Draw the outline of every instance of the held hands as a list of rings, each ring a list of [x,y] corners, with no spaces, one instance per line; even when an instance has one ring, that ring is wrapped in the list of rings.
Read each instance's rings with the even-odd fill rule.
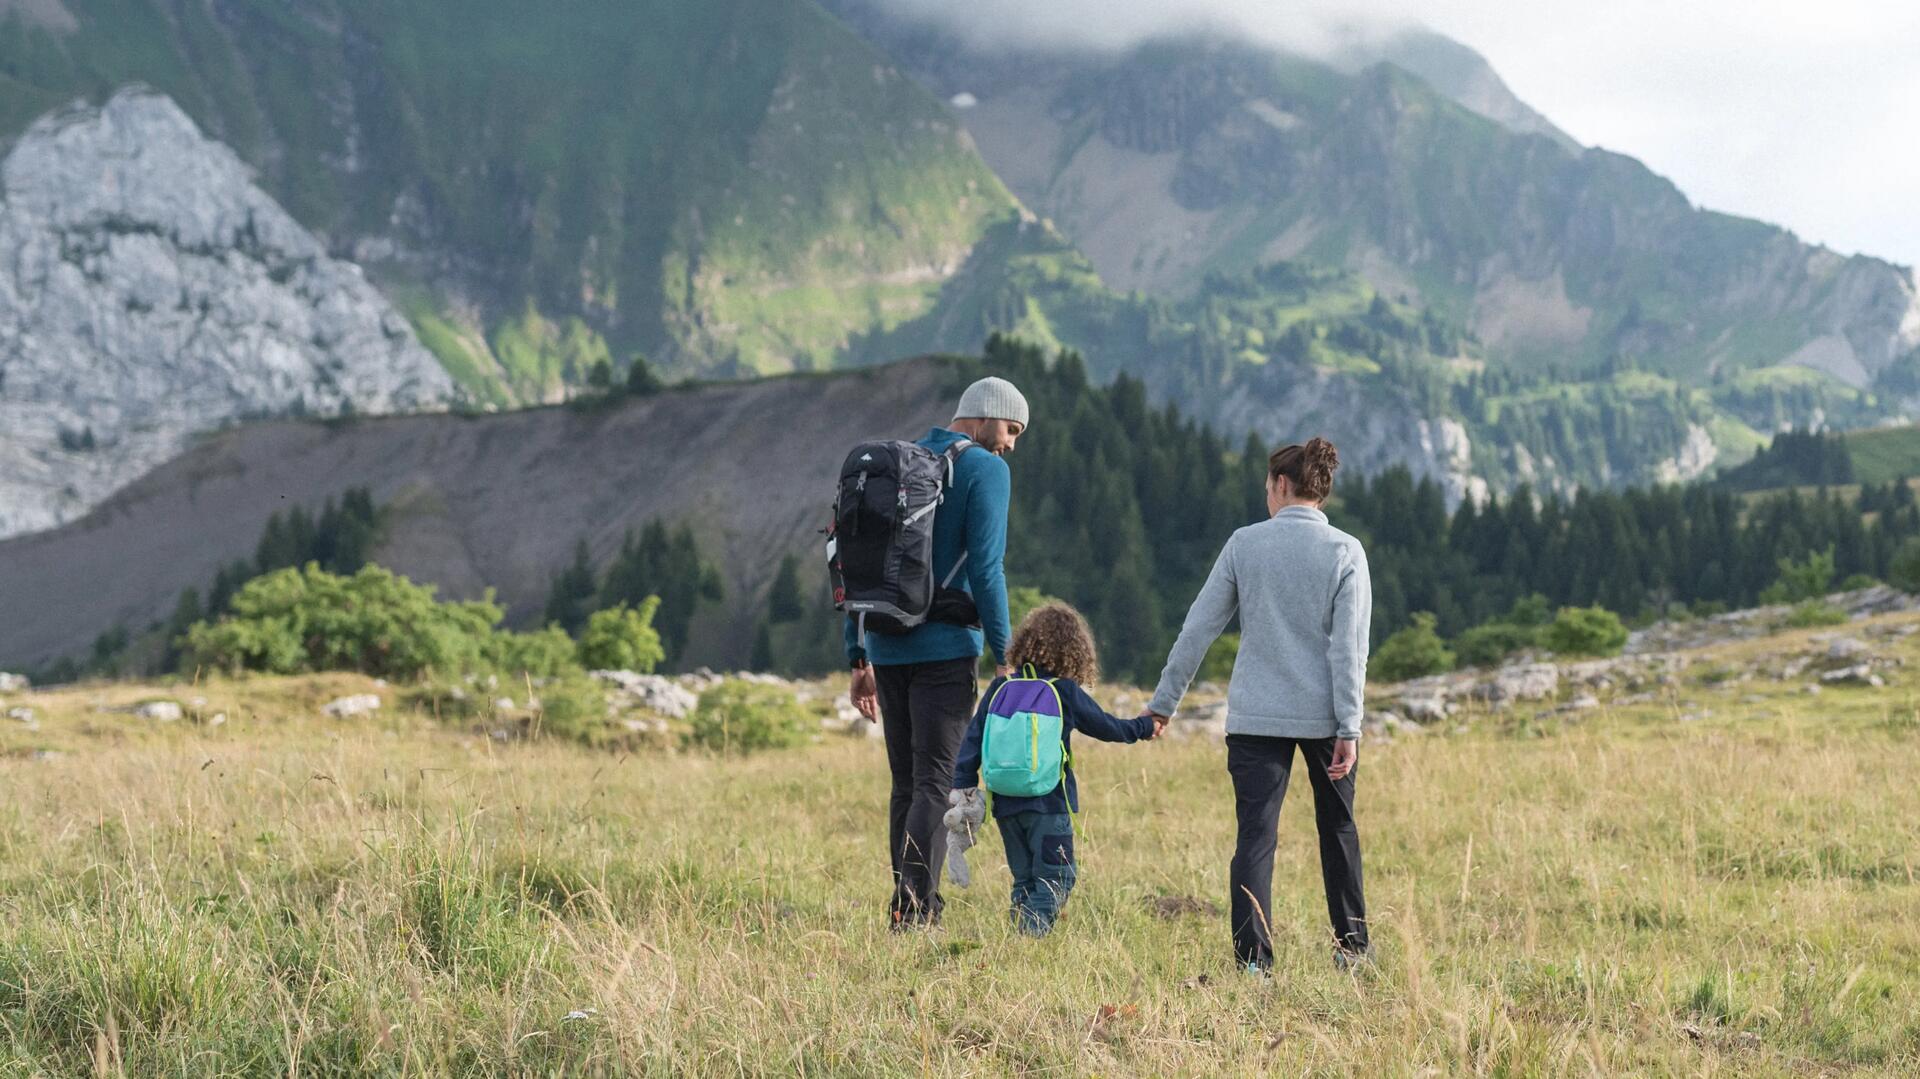
[[[1149,712],[1143,714],[1153,720],[1153,732],[1147,737],[1151,740],[1156,740],[1163,736],[1170,722],[1169,717],[1156,713]]]
[[[1343,779],[1350,773],[1357,762],[1357,740],[1340,738],[1335,740],[1333,758],[1327,770],[1328,777],[1336,782]]]

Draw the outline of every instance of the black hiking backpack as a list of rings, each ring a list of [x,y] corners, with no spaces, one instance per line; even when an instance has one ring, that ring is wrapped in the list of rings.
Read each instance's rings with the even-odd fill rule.
[[[937,589],[933,578],[932,555],[934,516],[951,485],[957,458],[975,443],[963,439],[939,454],[914,442],[892,440],[861,443],[849,453],[841,470],[833,519],[827,531],[826,554],[836,608],[856,618],[862,639],[867,631],[891,635],[905,634],[928,620],[969,624],[978,621],[977,609],[966,593],[949,587],[966,563],[965,552]]]

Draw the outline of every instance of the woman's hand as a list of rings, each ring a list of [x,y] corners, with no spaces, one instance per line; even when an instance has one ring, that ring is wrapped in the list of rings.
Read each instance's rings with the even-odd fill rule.
[[[873,669],[870,664],[853,670],[850,691],[850,699],[855,708],[871,723],[877,722],[878,716],[877,684]]]
[[[1357,762],[1357,739],[1335,739],[1333,758],[1327,770],[1328,776],[1335,781],[1343,779],[1350,773]]]

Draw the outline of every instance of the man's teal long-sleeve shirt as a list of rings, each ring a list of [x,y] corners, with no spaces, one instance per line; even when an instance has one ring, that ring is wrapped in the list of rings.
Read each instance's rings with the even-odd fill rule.
[[[849,661],[864,657],[876,665],[899,665],[978,657],[986,645],[998,664],[1004,664],[1011,631],[1003,565],[1011,487],[1009,466],[999,457],[977,446],[961,454],[955,464],[953,484],[935,515],[932,549],[932,566],[936,583],[946,579],[964,550],[968,557],[965,568],[952,584],[969,592],[978,608],[983,630],[943,623],[924,623],[904,635],[866,634],[864,651],[857,637],[854,618],[846,619],[845,640]],[[944,428],[934,428],[917,443],[940,455],[965,436]]]

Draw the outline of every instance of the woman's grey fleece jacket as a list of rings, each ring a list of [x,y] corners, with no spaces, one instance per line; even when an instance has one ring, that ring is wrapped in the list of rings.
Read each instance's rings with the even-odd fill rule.
[[[1368,562],[1359,541],[1330,525],[1321,510],[1291,505],[1267,521],[1237,530],[1228,541],[1192,607],[1166,665],[1150,707],[1153,713],[1172,717],[1208,650],[1238,609],[1242,639],[1229,688],[1227,733],[1309,739],[1358,739],[1361,727],[1372,601]]]

